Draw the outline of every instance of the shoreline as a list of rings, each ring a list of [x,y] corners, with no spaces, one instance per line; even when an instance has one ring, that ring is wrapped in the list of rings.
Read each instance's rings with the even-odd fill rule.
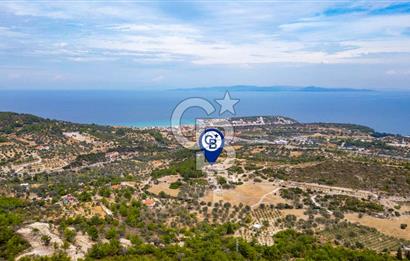
[[[106,124],[109,126],[116,127],[135,128],[139,129],[156,128],[171,128],[171,123],[170,119],[165,121],[144,121],[132,123],[109,124]],[[186,121],[181,124],[181,126],[194,126],[195,124],[195,120],[191,120],[193,121]]]

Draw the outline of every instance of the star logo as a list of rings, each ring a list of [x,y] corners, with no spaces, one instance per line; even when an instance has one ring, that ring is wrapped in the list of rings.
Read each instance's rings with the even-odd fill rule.
[[[216,102],[220,104],[221,108],[220,110],[220,114],[221,116],[224,112],[228,111],[232,114],[235,114],[235,111],[234,106],[241,100],[237,99],[232,99],[228,91],[227,90],[223,99],[216,99]]]

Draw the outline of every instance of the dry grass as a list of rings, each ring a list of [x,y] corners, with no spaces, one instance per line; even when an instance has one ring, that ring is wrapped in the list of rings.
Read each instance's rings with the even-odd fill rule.
[[[299,157],[303,155],[303,152],[299,151],[291,151],[290,154],[291,157]]]
[[[235,189],[226,190],[222,190],[217,196],[217,200],[223,200],[224,202],[228,202],[234,205],[238,205],[240,203],[251,206],[255,204],[266,194],[271,192],[278,187],[276,185],[269,183],[255,183],[252,182],[237,186]],[[268,204],[274,204],[281,203],[283,199],[279,195],[279,193],[275,193],[278,195],[269,195],[265,197],[263,203]],[[210,201],[214,201],[213,191],[209,191],[202,200],[209,202]]]
[[[309,218],[303,213],[307,210],[303,209],[282,209],[280,210],[283,215],[283,216],[290,215],[295,215],[298,219],[302,219],[306,220]]]
[[[345,214],[345,218],[351,222],[356,222],[362,225],[375,228],[379,231],[385,234],[393,237],[405,239],[410,241],[410,216],[402,216],[397,218],[387,219],[378,218],[366,215],[361,218],[359,218],[357,214]],[[399,224],[406,224],[409,226],[405,229],[401,229]]]
[[[177,175],[174,175],[170,176],[166,176],[159,179],[158,180],[159,183],[157,184],[152,185],[148,190],[150,192],[158,195],[161,191],[171,196],[175,197],[178,195],[179,191],[179,189],[173,189],[169,188],[170,184],[177,181],[180,177]]]

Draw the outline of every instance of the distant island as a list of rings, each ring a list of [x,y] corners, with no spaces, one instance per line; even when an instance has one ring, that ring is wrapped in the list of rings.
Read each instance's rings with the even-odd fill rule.
[[[366,89],[344,88],[332,88],[313,86],[298,87],[292,86],[264,86],[242,85],[235,85],[233,86],[225,86],[207,87],[189,88],[185,88],[171,89],[174,91],[227,91],[225,90],[240,92],[299,92],[375,92],[374,90]]]

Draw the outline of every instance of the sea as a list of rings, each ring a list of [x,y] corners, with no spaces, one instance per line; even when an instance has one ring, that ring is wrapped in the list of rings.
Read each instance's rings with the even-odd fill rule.
[[[175,107],[186,98],[199,97],[209,100],[217,110],[211,117],[278,115],[286,116],[304,123],[317,122],[351,123],[369,126],[377,131],[410,136],[410,92],[398,91],[372,91],[368,92],[348,91],[301,92],[293,91],[274,91],[270,92],[250,91],[231,91],[229,96],[240,101],[235,105],[235,116],[227,112],[219,116],[220,106],[214,100],[224,98],[224,91],[166,90],[159,91],[99,90],[1,90],[0,95],[0,111],[7,111],[32,114],[51,119],[55,119],[81,123],[92,123],[106,125],[137,127],[170,126],[170,117]],[[184,113],[182,122],[186,124],[194,123],[195,118],[202,118],[208,116],[201,108],[191,108]]]

